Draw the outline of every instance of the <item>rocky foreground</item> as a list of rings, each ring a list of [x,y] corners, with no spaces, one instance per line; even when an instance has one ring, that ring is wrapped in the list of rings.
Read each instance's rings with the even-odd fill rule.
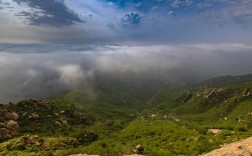
[[[221,148],[213,151],[209,153],[202,155],[203,156],[252,156],[252,137],[250,137],[250,138],[233,143],[225,145]]]

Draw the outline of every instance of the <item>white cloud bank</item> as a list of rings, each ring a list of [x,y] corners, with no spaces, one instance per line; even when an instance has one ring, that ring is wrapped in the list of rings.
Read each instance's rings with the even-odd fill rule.
[[[2,43],[0,53],[0,101],[13,101],[14,99],[31,98],[43,98],[57,95],[63,91],[82,87],[94,80],[97,74],[102,74],[106,80],[106,76],[115,77],[127,75],[127,78],[136,76],[144,78],[152,78],[158,81],[177,82],[197,82],[204,79],[210,78],[214,76],[232,74],[243,74],[252,72],[252,46],[243,44],[205,44],[183,45],[165,45],[143,46],[93,46],[77,45],[73,46],[69,45],[3,45]]]

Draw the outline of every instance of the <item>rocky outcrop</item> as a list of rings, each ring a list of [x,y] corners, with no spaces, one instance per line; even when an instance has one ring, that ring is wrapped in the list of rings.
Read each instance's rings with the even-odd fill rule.
[[[173,99],[174,102],[182,102],[183,103],[187,101],[193,96],[193,92],[190,90],[186,90],[184,91],[178,96]]]
[[[51,145],[50,142],[46,141],[38,136],[39,135],[28,135],[24,137],[22,141],[24,144],[25,148],[32,147],[30,146],[35,146],[39,147],[43,149],[47,149],[50,148]]]
[[[15,136],[19,127],[18,123],[16,121],[10,120],[4,123],[0,123],[2,124],[0,125],[2,128],[0,130],[0,135],[1,139],[7,139],[13,137],[11,136]]]
[[[202,95],[203,99],[218,98],[223,98],[231,96],[236,96],[241,98],[252,97],[252,90],[248,88],[240,89],[224,88],[215,88],[213,89],[208,89],[204,91]]]
[[[51,105],[45,100],[35,100],[29,99],[31,100],[26,100],[19,102],[15,105],[15,107],[19,112],[23,112],[24,114],[27,110],[31,110],[34,112],[32,113],[39,112],[46,112],[50,113],[53,109],[52,105]]]
[[[0,131],[0,135],[1,139],[7,139],[11,137],[10,132],[9,130],[5,128],[1,128]]]
[[[252,137],[241,141],[226,145],[225,144],[222,148],[218,149],[206,154],[201,155],[204,156],[252,156]]]
[[[42,142],[39,137],[38,135],[34,135],[30,136],[29,135],[25,137],[24,136],[24,141],[26,145],[26,146],[37,145],[38,146],[42,144]]]
[[[17,122],[12,120],[5,122],[5,126],[9,131],[10,129],[10,134],[13,135],[15,135],[17,131],[19,126]]]
[[[4,108],[0,108],[0,116],[6,119],[7,120],[18,120],[19,118],[19,116],[16,112],[8,110]]]
[[[11,138],[11,137],[16,135],[18,130],[19,126],[17,122],[18,118],[19,120],[19,115],[15,112],[9,109],[7,109],[3,104],[0,109],[0,117],[4,120],[6,121],[2,123],[0,123],[0,139],[4,140],[7,139]]]

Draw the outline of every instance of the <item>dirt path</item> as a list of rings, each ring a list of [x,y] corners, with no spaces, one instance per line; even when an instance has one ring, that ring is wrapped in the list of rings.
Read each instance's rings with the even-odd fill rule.
[[[233,143],[225,145],[222,148],[218,149],[206,154],[201,155],[204,156],[252,156],[252,137],[250,137],[250,138]]]

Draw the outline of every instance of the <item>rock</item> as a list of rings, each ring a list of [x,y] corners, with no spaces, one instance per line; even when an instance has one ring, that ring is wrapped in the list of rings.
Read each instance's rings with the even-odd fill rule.
[[[55,124],[61,126],[61,123],[59,121],[55,121]]]
[[[45,141],[42,146],[43,148],[47,148],[50,147],[50,143],[46,141]]]
[[[240,150],[243,148],[240,144],[238,147],[237,145],[237,149]]]
[[[27,112],[26,112],[22,114],[21,117],[25,117],[27,114]]]
[[[36,147],[37,146],[40,146],[42,144],[39,142],[35,142]]]
[[[0,131],[0,135],[1,139],[7,139],[11,137],[10,132],[10,131],[5,128],[1,128]]]
[[[60,142],[60,146],[62,147],[66,147],[68,145],[66,143],[62,142]]]
[[[5,124],[7,129],[17,129],[19,127],[16,121],[10,120],[9,122],[8,120]]]
[[[16,135],[17,131],[19,127],[18,123],[15,121],[13,120],[17,120],[19,117],[17,113],[13,112],[9,112],[5,109],[1,109],[0,111],[1,115],[2,116],[6,119],[14,119],[12,120],[7,121],[4,123],[0,123],[0,127],[1,127],[0,131],[0,135],[2,139],[6,139],[10,138],[15,135]]]
[[[137,153],[138,154],[142,154],[144,151],[144,147],[143,146],[139,144],[139,145],[136,146],[135,149]]]
[[[5,128],[5,124],[4,123],[0,123],[0,128]]]
[[[34,145],[34,144],[38,146],[42,144],[41,143],[39,140],[39,136],[37,135],[33,135],[31,136],[27,135],[29,136],[24,137],[24,141],[26,145]]]
[[[10,112],[6,111],[5,113],[4,111],[4,118],[10,120],[18,120],[19,116],[16,112]]]
[[[250,138],[233,143],[222,146],[222,148],[218,149],[206,154],[202,155],[203,156],[252,156],[252,137]]]
[[[54,113],[55,116],[59,117],[60,116],[59,113]]]
[[[69,125],[68,124],[67,120],[61,119],[60,118],[61,123],[65,125]]]
[[[1,116],[8,120],[18,120],[19,116],[17,113],[12,111],[10,112],[6,109],[1,108],[0,111],[0,116]]]
[[[206,133],[211,133],[216,134],[220,133],[224,130],[218,129],[208,129],[208,132]]]
[[[37,112],[33,112],[33,114],[32,112],[28,118],[29,119],[39,119],[40,116],[39,116]]]
[[[5,123],[5,127],[9,130],[11,135],[16,135],[16,133],[19,127],[18,123],[15,121],[11,120]]]
[[[179,96],[174,98],[173,101],[182,102],[184,103],[185,102],[189,100],[189,98],[190,100],[193,95],[192,91],[190,90],[186,90],[182,92]]]
[[[251,92],[248,92],[246,96],[249,97],[251,94]]]

